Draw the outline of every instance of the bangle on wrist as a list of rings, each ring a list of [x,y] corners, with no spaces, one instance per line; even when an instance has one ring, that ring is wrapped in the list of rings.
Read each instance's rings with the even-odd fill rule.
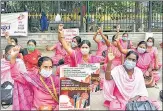
[[[109,71],[105,71],[108,73],[112,72],[111,71],[110,69]]]

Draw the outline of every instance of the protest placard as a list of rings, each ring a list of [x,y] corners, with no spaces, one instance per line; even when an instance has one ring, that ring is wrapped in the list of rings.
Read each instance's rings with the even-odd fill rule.
[[[88,71],[91,75],[91,86],[90,84],[91,88],[90,86],[91,90],[91,94],[100,94],[101,90],[100,85],[101,87],[100,83],[100,79],[101,81],[100,76],[100,64],[98,63],[95,63],[91,64],[81,64],[77,66],[80,67],[85,68],[86,71],[87,69],[87,73]]]
[[[9,36],[27,36],[28,32],[28,12],[23,12],[19,13],[11,13],[1,14],[1,36],[5,36],[6,31],[7,32],[11,35]]]
[[[72,28],[70,29],[66,29],[62,30],[64,31],[64,36],[67,41],[70,41],[74,38],[72,37],[79,36],[79,29],[77,28]]]
[[[90,74],[84,69],[86,68],[70,67],[61,67],[60,72],[60,85],[61,89],[60,89],[59,106],[59,110],[90,110]]]

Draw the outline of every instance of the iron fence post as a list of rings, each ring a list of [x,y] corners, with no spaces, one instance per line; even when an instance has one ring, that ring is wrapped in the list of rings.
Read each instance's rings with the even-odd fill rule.
[[[149,14],[148,18],[149,16],[148,21],[148,32],[151,32],[152,26],[152,1],[149,1]]]

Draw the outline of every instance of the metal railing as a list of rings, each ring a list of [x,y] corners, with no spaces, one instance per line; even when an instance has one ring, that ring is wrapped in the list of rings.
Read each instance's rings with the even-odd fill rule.
[[[8,1],[6,2],[1,2],[1,7],[2,13],[11,13],[27,11],[29,12],[29,32],[41,32],[40,24],[41,14],[43,12],[45,12],[48,19],[48,28],[45,32],[56,32],[57,27],[59,23],[63,23],[65,28],[79,28],[81,33],[82,32],[92,32],[96,31],[98,27],[102,27],[104,32],[105,31],[107,32],[111,31],[115,31],[115,27],[119,24],[121,25],[121,31],[130,32],[147,32],[149,31],[158,32],[162,31],[163,14],[163,10],[162,8],[163,2],[161,1],[152,1],[148,2],[134,1],[125,1],[121,2],[117,1]],[[59,15],[60,13],[61,18],[61,22],[55,22],[55,18],[58,12]]]

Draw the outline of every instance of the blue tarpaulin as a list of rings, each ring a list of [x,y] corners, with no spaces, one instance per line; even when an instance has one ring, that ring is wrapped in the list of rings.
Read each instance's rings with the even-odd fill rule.
[[[48,29],[48,20],[46,15],[45,12],[42,12],[41,21],[40,19],[41,24],[40,22],[41,26],[41,31],[44,31]]]

